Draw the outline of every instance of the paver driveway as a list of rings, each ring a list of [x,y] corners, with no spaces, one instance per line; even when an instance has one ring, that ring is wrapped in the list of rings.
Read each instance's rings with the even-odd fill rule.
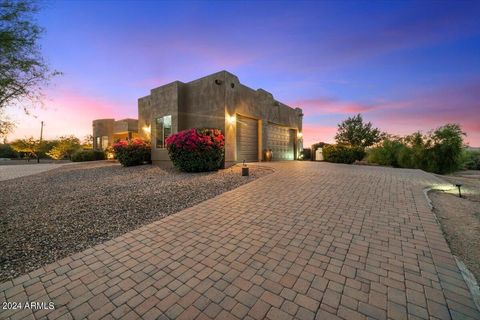
[[[422,193],[424,187],[438,182],[434,176],[419,171],[306,162],[269,163],[277,169],[275,173],[115,239],[0,285],[0,299],[12,302],[54,301],[56,309],[35,311],[34,317],[89,319],[129,318],[134,319],[178,318],[261,319],[387,319],[480,319],[474,304],[447,245]],[[31,310],[1,310],[0,318],[32,316]]]

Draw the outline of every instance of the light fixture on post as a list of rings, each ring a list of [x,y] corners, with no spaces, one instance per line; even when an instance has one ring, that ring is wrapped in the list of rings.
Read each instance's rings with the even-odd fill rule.
[[[461,190],[462,184],[459,183],[457,184],[454,185],[458,188],[459,197],[462,198]]]

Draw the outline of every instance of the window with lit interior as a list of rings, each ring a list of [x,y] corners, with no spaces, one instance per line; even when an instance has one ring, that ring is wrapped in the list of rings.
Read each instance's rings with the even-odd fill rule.
[[[171,136],[172,130],[171,115],[167,115],[169,116],[165,116],[157,118],[156,119],[156,147],[159,148],[165,148],[165,140],[170,134]]]

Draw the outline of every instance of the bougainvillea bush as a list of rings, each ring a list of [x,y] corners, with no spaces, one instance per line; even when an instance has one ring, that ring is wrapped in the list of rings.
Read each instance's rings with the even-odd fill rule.
[[[113,145],[114,152],[117,160],[125,167],[129,166],[133,166],[151,162],[151,148],[148,143],[141,139],[136,138],[131,140],[121,140]]]
[[[182,171],[191,172],[196,172],[215,171],[222,167],[224,155],[224,150],[225,138],[219,129],[197,129],[194,128],[182,131],[172,135],[165,140],[170,158],[175,166]]]

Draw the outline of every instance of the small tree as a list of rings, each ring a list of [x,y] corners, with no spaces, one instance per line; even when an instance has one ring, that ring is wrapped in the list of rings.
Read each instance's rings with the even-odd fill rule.
[[[90,135],[86,135],[83,140],[81,146],[84,150],[89,150],[93,149],[93,135],[89,134]]]
[[[29,161],[31,157],[37,158],[38,161],[38,159],[39,151],[41,147],[41,144],[39,140],[32,137],[24,139],[19,139],[14,141],[10,144],[13,150],[14,150],[19,153],[22,153],[26,155],[28,160]]]
[[[459,169],[462,161],[462,153],[464,146],[463,138],[466,134],[463,132],[458,124],[447,124],[436,129],[431,135],[432,145],[431,152],[433,159],[434,166],[432,171],[439,173],[450,173]]]
[[[372,145],[381,141],[383,135],[378,128],[374,128],[371,122],[364,123],[361,114],[351,117],[349,117],[338,125],[338,131],[335,137],[336,142],[339,144],[349,145],[351,146],[364,148]]]
[[[79,139],[72,135],[70,136],[63,136],[59,138],[58,143],[46,154],[54,159],[59,160],[65,158],[71,159],[73,154],[81,149],[81,145]]]
[[[42,97],[42,88],[47,85],[53,77],[61,73],[52,71],[42,57],[39,42],[43,30],[36,22],[34,16],[39,10],[39,6],[33,0],[0,0],[0,134],[5,134],[12,130],[14,123],[5,118],[1,112],[7,107],[21,102],[26,113],[33,105],[41,103]],[[26,102],[31,102],[30,107]]]

